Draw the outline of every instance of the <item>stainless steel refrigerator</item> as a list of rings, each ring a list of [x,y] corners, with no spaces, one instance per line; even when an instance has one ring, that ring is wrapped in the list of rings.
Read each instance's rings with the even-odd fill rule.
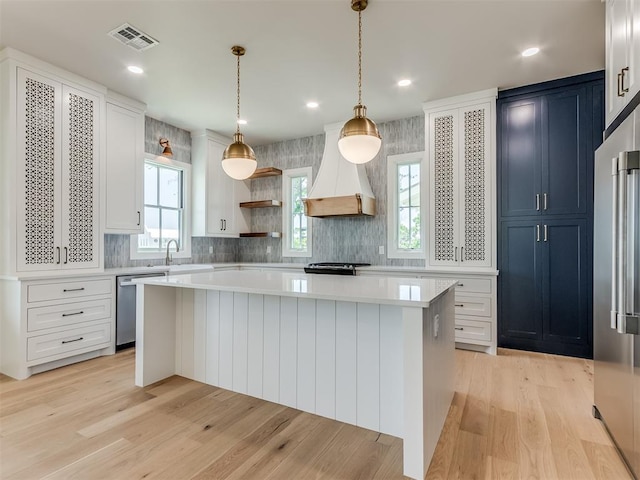
[[[603,421],[629,468],[637,479],[640,474],[640,248],[640,106],[605,140],[595,153],[594,228],[594,415]]]

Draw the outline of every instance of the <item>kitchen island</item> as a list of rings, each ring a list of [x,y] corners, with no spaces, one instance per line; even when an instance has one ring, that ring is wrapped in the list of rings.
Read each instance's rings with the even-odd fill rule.
[[[225,271],[141,279],[137,280],[136,386],[145,386],[175,374],[365,428],[402,438],[404,474],[412,478],[424,478],[450,406],[454,382],[454,281],[438,279],[312,275],[284,272]]]

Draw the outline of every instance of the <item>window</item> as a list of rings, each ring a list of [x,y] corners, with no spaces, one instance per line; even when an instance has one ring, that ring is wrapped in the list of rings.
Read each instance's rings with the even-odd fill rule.
[[[422,218],[422,207],[426,205],[425,200],[425,190],[423,186],[424,168],[423,162],[425,152],[388,156],[388,258],[425,258],[425,230]]]
[[[175,254],[174,245],[170,246],[173,258],[190,258],[190,213],[189,209],[190,165],[163,157],[149,156],[145,158],[144,171],[144,233],[139,235],[133,235],[131,239],[131,259],[160,258],[165,258],[168,241],[175,240],[181,251]]]
[[[304,206],[301,199],[306,198],[311,187],[312,167],[305,167],[296,169],[285,170],[282,177],[283,185],[282,189],[283,195],[283,230],[282,257],[312,257],[312,219],[304,215]]]

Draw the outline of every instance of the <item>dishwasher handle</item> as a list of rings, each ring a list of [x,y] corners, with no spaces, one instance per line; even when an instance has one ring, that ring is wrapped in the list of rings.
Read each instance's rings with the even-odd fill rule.
[[[134,275],[118,276],[116,277],[117,281],[117,287],[135,287],[135,285],[132,281],[133,279],[151,277],[162,277],[166,276],[166,272],[160,272],[156,273],[153,273]]]

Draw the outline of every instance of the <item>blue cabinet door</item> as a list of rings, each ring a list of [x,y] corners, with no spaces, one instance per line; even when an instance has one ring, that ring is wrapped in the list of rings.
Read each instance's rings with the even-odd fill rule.
[[[568,219],[558,220],[552,219],[544,222],[543,229],[543,262],[545,266],[543,270],[543,340],[551,344],[557,344],[556,353],[577,354],[584,356],[590,355],[591,333],[591,323],[587,320],[591,317],[592,279],[590,234],[587,228],[588,222],[583,219]]]
[[[500,161],[498,165],[500,206],[502,217],[510,217],[530,215],[537,215],[541,206],[541,188],[543,171],[542,166],[542,138],[541,134],[542,122],[542,100],[539,96],[520,100],[515,100],[501,103],[498,132],[499,156]]]
[[[546,215],[574,215],[587,213],[587,162],[589,153],[588,149],[592,143],[590,123],[591,110],[587,108],[588,89],[584,86],[548,94],[542,98],[542,183],[541,187],[542,205],[539,213]]]
[[[502,346],[512,346],[510,340],[529,341],[542,340],[542,277],[542,253],[539,247],[541,240],[539,233],[539,224],[535,219],[523,221],[504,221],[501,225],[500,236],[501,240],[499,273],[499,341]]]

